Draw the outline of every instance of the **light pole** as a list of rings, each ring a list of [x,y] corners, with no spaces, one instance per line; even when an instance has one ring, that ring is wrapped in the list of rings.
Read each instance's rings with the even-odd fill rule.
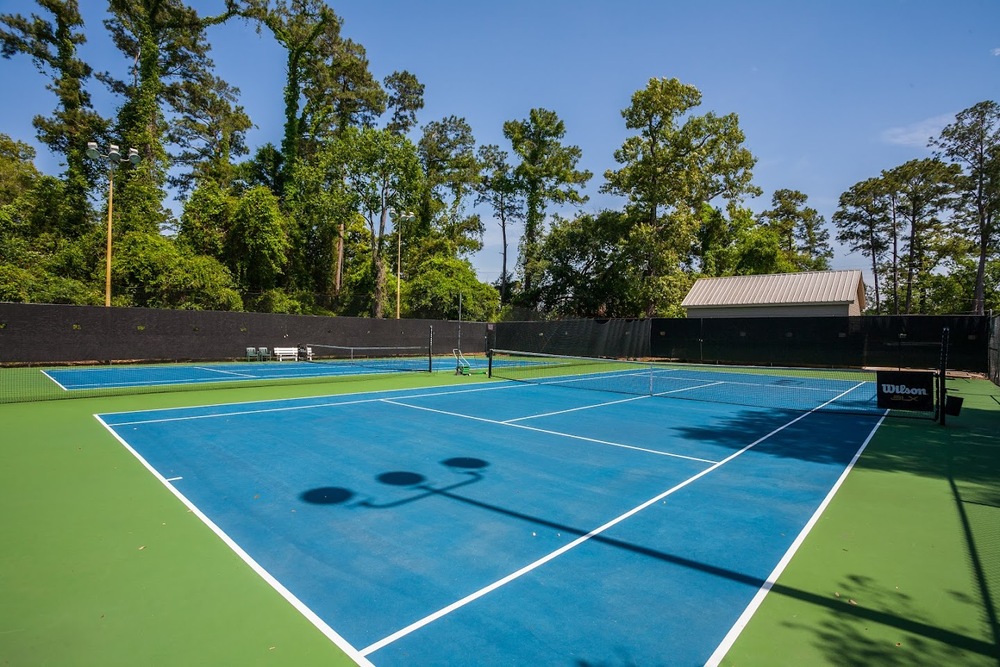
[[[122,156],[117,145],[110,144],[108,154],[103,154],[99,151],[97,143],[92,141],[87,144],[86,155],[92,159],[106,159],[109,164],[109,180],[108,203],[106,262],[105,306],[109,307],[111,303],[111,272],[112,250],[112,225],[113,205],[114,171],[121,161]],[[129,148],[127,156],[128,162],[134,166],[138,164],[141,158],[136,148]]]
[[[401,291],[401,242],[402,234],[400,225],[397,223],[407,219],[412,219],[415,217],[411,212],[399,213],[398,222],[396,223],[397,243],[397,271],[396,320],[400,319]],[[393,210],[394,215],[397,212]]]

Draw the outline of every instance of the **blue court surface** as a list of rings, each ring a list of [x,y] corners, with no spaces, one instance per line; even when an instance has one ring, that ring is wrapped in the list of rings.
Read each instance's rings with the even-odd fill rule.
[[[277,380],[341,376],[406,371],[427,371],[429,359],[425,356],[390,363],[373,360],[368,364],[349,360],[314,362],[299,361],[239,362],[196,364],[173,364],[50,369],[42,372],[65,391],[138,387]],[[434,357],[434,369],[455,370],[455,359],[450,357]],[[471,361],[485,368],[485,359]]]
[[[739,407],[650,396],[625,396],[570,387],[496,382],[472,385],[103,415],[97,417],[169,488],[323,632],[363,665],[700,665],[718,660],[788,554],[792,553],[880,422],[879,416]]]

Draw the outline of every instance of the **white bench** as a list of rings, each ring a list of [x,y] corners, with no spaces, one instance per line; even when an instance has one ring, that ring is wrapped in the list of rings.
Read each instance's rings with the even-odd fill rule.
[[[296,347],[274,347],[273,352],[274,358],[279,361],[289,360],[298,361],[299,353],[299,349]]]

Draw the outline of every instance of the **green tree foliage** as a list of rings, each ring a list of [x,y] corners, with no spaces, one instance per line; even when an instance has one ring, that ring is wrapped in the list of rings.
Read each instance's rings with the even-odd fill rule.
[[[233,218],[237,203],[237,199],[215,181],[207,180],[186,200],[178,230],[177,241],[180,246],[192,254],[209,256],[221,260],[225,259],[225,252],[228,236],[233,226]]]
[[[279,150],[272,143],[267,143],[259,147],[252,158],[237,165],[236,172],[236,181],[233,187],[238,193],[254,186],[261,186],[266,187],[276,194],[280,191],[282,160]]]
[[[0,133],[0,300],[18,302],[66,303],[95,304],[101,301],[100,293],[91,280],[96,264],[92,253],[86,254],[85,248],[97,246],[97,239],[86,233],[69,238],[64,233],[65,208],[68,204],[64,180],[41,174],[34,165],[35,150],[27,145]]]
[[[746,196],[759,194],[759,190],[751,184],[752,170],[756,160],[742,144],[746,140],[735,113],[720,117],[711,112],[701,116],[687,114],[701,104],[701,94],[696,88],[673,79],[650,79],[646,89],[635,92],[630,106],[622,112],[627,128],[639,133],[627,139],[615,155],[615,160],[624,167],[606,173],[607,184],[602,190],[624,196],[640,219],[656,225],[660,209],[686,209],[697,212],[703,203],[712,201],[717,197],[736,202]]]
[[[284,88],[285,118],[283,136],[280,149],[281,164],[275,192],[280,195],[290,170],[296,162],[301,144],[305,119],[300,116],[303,88],[310,75],[310,64],[323,59],[315,53],[324,44],[336,43],[339,38],[341,20],[326,3],[319,0],[276,0],[273,6],[265,0],[251,0],[243,11],[244,15],[258,21],[258,31],[263,27],[269,30],[275,39],[286,51],[286,80]]]
[[[635,317],[643,311],[643,305],[636,287],[642,284],[637,279],[630,254],[622,240],[627,237],[629,222],[623,213],[616,211],[603,211],[597,215],[584,215],[571,219],[557,218],[544,242],[542,254],[547,260],[539,290],[546,312],[563,317]]]
[[[39,0],[38,5],[52,16],[50,21],[34,14],[29,18],[22,15],[0,15],[0,53],[7,59],[18,53],[30,56],[41,73],[50,79],[47,88],[57,96],[57,108],[50,117],[36,116],[33,120],[40,141],[57,154],[64,157],[66,165],[62,197],[65,203],[58,211],[60,217],[55,222],[68,237],[78,237],[86,231],[91,208],[87,193],[99,181],[99,173],[95,165],[84,156],[87,141],[102,139],[108,123],[94,111],[85,85],[93,70],[78,57],[77,48],[87,40],[83,33],[83,23],[76,0]]]
[[[407,282],[404,294],[406,307],[403,316],[433,319],[458,319],[460,304],[462,309],[461,316],[463,320],[486,321],[495,319],[499,309],[499,295],[493,287],[479,282],[472,266],[467,260],[441,255],[434,255],[418,266],[413,278]]]
[[[628,245],[635,249],[634,265],[641,267],[646,316],[679,311],[678,287],[686,283],[684,270],[694,256],[702,206],[718,198],[733,202],[761,192],[750,182],[755,159],[743,145],[745,138],[734,113],[719,117],[711,112],[701,116],[689,113],[701,103],[701,94],[696,88],[674,79],[654,79],[649,80],[646,88],[635,93],[628,108],[622,111],[627,129],[635,131],[613,155],[622,168],[607,171],[602,191],[623,196],[627,200],[626,210],[632,221]]]
[[[344,250],[349,236],[364,235],[363,226],[352,206],[352,201],[345,188],[343,168],[339,161],[342,151],[323,150],[312,163],[299,162],[286,189],[284,205],[289,219],[295,221],[291,227],[290,284],[301,292],[300,301],[312,303],[312,310],[337,308],[343,297],[345,261],[358,261],[359,253],[353,252],[347,257]]]
[[[824,228],[825,222],[822,216],[813,208],[806,206],[808,196],[796,190],[778,189],[772,196],[772,209],[762,213],[761,218],[776,234],[787,259],[793,270],[804,271],[816,271],[829,269],[829,259],[834,255],[829,244],[829,231]]]
[[[565,214],[587,200],[579,147],[567,144],[565,125],[555,111],[535,107],[525,119],[503,123],[511,154],[495,145],[478,147],[468,121],[452,114],[424,125],[412,144],[426,90],[414,74],[399,68],[380,82],[371,75],[365,47],[342,36],[342,21],[323,0],[223,0],[214,15],[200,15],[187,0],[109,0],[105,23],[112,41],[133,66],[120,77],[96,74],[123,101],[112,124],[94,113],[86,88],[92,69],[79,57],[84,33],[77,0],[37,0],[38,14],[0,14],[0,56],[30,56],[57,102],[51,115],[34,119],[38,140],[67,165],[58,177],[38,172],[30,146],[0,134],[0,300],[102,303],[106,212],[92,210],[91,201],[104,201],[108,176],[114,176],[113,303],[131,306],[384,316],[394,310],[395,285],[400,285],[402,315],[457,318],[460,294],[466,319],[489,319],[512,303],[542,315],[585,317],[683,316],[679,304],[696,277],[820,270],[830,265],[829,231],[803,192],[776,190],[769,210],[756,217],[742,202],[761,193],[751,182],[754,163],[736,114],[696,113],[703,99],[698,89],[672,78],[651,79],[622,112],[627,135],[600,190],[625,199],[620,210]],[[833,218],[839,241],[871,262],[875,312],[933,313],[997,307],[1000,182],[1000,106],[988,100],[965,110],[932,143],[938,159],[909,161],[856,184],[843,194]],[[252,121],[240,104],[240,92],[213,73],[207,29],[237,17],[273,37],[284,50],[287,77],[281,87],[285,113],[280,146],[257,146],[251,158],[246,136]],[[496,288],[479,282],[468,257],[482,248],[485,212],[501,227],[503,265]],[[107,161],[84,158],[87,140],[139,149],[143,161],[109,173]],[[184,205],[176,225],[164,199],[175,193]],[[506,253],[519,236],[516,271]]]
[[[341,37],[342,21],[323,0],[278,0],[272,4],[264,0],[248,0],[241,14],[256,21],[259,28],[266,28],[286,51],[286,80],[284,88],[285,117],[275,189],[281,195],[299,158],[309,161],[327,139],[357,124],[367,126],[386,109],[387,96],[369,71],[364,47]],[[411,113],[422,106],[422,98],[418,103],[413,95],[422,90],[414,77],[404,72],[392,75],[387,81],[401,86],[400,96],[393,98],[400,106],[400,121],[411,118]]]
[[[244,134],[253,125],[244,109],[235,103],[240,91],[214,75],[205,72],[204,80],[183,82],[183,93],[186,98],[184,106],[169,134],[169,140],[181,150],[173,159],[174,166],[186,166],[188,170],[170,178],[171,182],[182,195],[203,182],[212,182],[227,188],[232,186],[238,175],[233,159],[248,153]]]
[[[936,272],[926,278],[927,296],[924,314],[952,314],[963,311],[962,306],[974,304],[977,277],[979,271],[977,262],[974,256],[967,255],[946,260],[945,270]],[[985,311],[992,312],[1000,311],[1000,260],[994,258],[987,261],[984,272]]]
[[[475,152],[475,140],[471,128],[464,119],[451,116],[439,121],[432,122],[424,127],[418,146],[418,152],[425,175],[425,196],[418,214],[423,220],[430,220],[431,228],[443,236],[452,246],[457,254],[466,256],[482,248],[483,225],[479,216],[467,212],[466,203],[474,197],[479,179],[479,165]]]
[[[386,234],[391,212],[411,211],[423,186],[423,176],[416,148],[408,139],[390,131],[366,128],[346,131],[337,143],[338,163],[343,165],[343,178],[348,199],[366,220],[370,236],[370,263],[373,286],[371,312],[374,317],[382,317],[387,299],[386,282]]]
[[[134,306],[156,308],[172,308],[196,310],[242,310],[242,302],[231,274],[220,262],[211,257],[183,255],[167,237],[131,231],[123,236],[116,250],[112,269],[114,304],[120,306]]]
[[[894,307],[906,314],[923,312],[927,293],[927,279],[946,255],[944,223],[941,216],[947,212],[954,199],[955,186],[960,170],[957,165],[948,165],[936,159],[921,159],[909,161],[884,173],[884,177],[895,194],[898,221],[903,224],[901,255],[901,262],[905,270],[904,295],[893,295],[897,302]]]
[[[386,110],[386,94],[370,72],[366,52],[363,46],[348,39],[342,39],[337,42],[331,57],[312,69],[312,80],[316,83],[306,91],[311,109],[315,108],[316,112],[309,115],[322,122],[313,123],[317,128],[330,129],[327,125],[332,123],[332,132],[335,136],[341,131],[349,127],[371,127],[375,125],[375,119]],[[319,138],[326,135],[316,131]]]
[[[576,169],[583,152],[579,147],[562,145],[566,130],[563,122],[554,111],[537,108],[531,110],[527,120],[505,122],[503,128],[504,136],[511,141],[513,151],[521,159],[514,169],[515,176],[524,194],[526,210],[520,253],[520,263],[522,275],[521,305],[533,307],[539,302],[535,291],[542,269],[541,245],[544,232],[545,211],[550,204],[583,204],[588,198],[579,191],[593,175],[589,172]]]
[[[959,211],[956,218],[961,230],[970,239],[974,251],[978,254],[973,301],[973,309],[976,314],[984,314],[986,293],[985,288],[987,261],[996,256],[1000,219],[1000,105],[993,101],[983,101],[959,113],[954,123],[948,125],[931,144],[939,149],[938,157],[949,159],[963,168],[963,174],[956,184],[961,195]]]
[[[512,225],[523,220],[525,215],[523,192],[513,169],[508,162],[508,154],[498,146],[493,144],[479,147],[478,154],[478,162],[481,170],[478,182],[476,203],[488,205],[501,229],[502,257],[501,274],[497,282],[502,307],[510,301],[513,277],[509,267],[508,255],[509,245],[509,231]]]
[[[854,185],[840,196],[837,210],[832,217],[838,230],[837,240],[853,252],[858,252],[869,259],[873,280],[873,307],[875,315],[882,312],[882,297],[881,286],[882,270],[891,246],[894,228],[892,216],[893,199],[883,178],[870,178]]]
[[[387,103],[391,116],[386,129],[395,134],[404,135],[416,125],[416,114],[424,105],[424,85],[419,82],[415,75],[406,71],[398,71],[388,75],[384,81],[385,88],[388,94]]]
[[[231,229],[227,235],[224,251],[226,265],[232,273],[241,292],[248,301],[278,286],[279,277],[283,274],[289,246],[286,220],[280,210],[278,198],[269,189],[257,186],[250,189],[240,197],[232,215]]]
[[[104,22],[115,44],[134,64],[132,82],[122,81],[105,72],[98,77],[125,100],[119,112],[116,132],[122,146],[137,149],[143,158],[136,168],[122,170],[116,184],[116,206],[120,214],[119,223],[123,232],[138,231],[156,234],[171,217],[163,205],[170,163],[166,145],[169,129],[175,114],[184,114],[186,102],[202,99],[190,91],[193,84],[204,86],[214,81],[210,74],[213,64],[208,55],[210,48],[204,29],[234,16],[235,9],[230,7],[221,15],[203,18],[180,0],[109,0],[111,17]]]
[[[5,134],[0,133],[0,206],[8,207],[30,190],[41,176],[34,164],[36,153],[35,149],[23,142],[15,140]]]
[[[701,224],[698,231],[698,241],[701,263],[700,274],[708,276],[754,275],[793,272],[795,268],[781,248],[780,239],[773,229],[759,222],[749,209],[730,203],[727,213],[704,203],[701,213]]]

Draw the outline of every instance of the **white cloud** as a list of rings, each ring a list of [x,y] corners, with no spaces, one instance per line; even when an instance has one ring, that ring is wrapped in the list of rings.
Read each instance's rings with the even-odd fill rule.
[[[926,147],[931,137],[937,137],[945,126],[954,121],[954,114],[944,114],[915,122],[905,126],[889,128],[883,131],[880,136],[883,142],[896,145],[915,147]]]
[[[995,56],[1000,56],[1000,48],[995,48],[990,52]]]

